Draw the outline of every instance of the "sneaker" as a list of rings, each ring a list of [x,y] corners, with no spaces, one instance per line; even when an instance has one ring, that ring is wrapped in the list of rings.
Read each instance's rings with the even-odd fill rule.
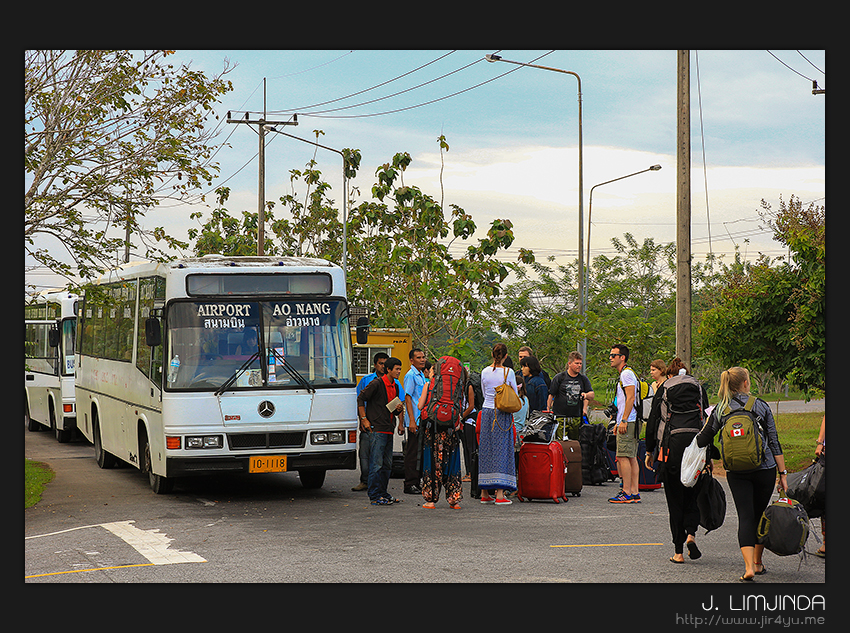
[[[358,485],[351,488],[352,491],[361,491],[366,490],[368,489],[368,485],[363,482],[359,482]]]
[[[631,503],[631,496],[627,495],[621,490],[615,497],[609,498],[609,503]]]
[[[499,498],[495,499],[495,505],[498,506],[502,506],[511,505],[512,501],[508,498],[498,499]]]
[[[629,496],[629,503],[641,503],[640,493],[636,493],[636,494]]]

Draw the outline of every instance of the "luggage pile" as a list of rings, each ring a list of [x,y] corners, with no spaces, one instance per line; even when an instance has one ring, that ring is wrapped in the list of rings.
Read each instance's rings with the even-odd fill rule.
[[[567,439],[558,441],[554,439],[558,423],[550,411],[534,411],[529,417],[521,435],[522,443],[519,453],[517,498],[521,501],[536,499],[551,499],[557,503],[562,499],[568,501],[567,492],[575,496],[580,496],[583,481],[582,468],[582,451],[579,441]]]

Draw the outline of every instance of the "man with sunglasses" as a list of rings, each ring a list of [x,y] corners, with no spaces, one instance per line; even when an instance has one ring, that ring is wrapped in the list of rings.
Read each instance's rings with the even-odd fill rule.
[[[620,375],[616,389],[617,417],[617,430],[616,455],[618,472],[623,482],[623,489],[608,502],[621,504],[632,503],[640,503],[639,487],[639,465],[637,459],[638,440],[640,432],[640,422],[636,421],[635,398],[638,378],[634,371],[627,366],[629,348],[621,343],[613,346],[609,355],[611,367],[615,368]]]

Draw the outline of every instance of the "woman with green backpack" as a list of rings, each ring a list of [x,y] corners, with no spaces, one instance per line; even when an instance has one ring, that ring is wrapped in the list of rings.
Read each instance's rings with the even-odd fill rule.
[[[718,392],[719,400],[696,439],[700,448],[708,446],[716,434],[720,433],[720,450],[724,468],[727,472],[727,482],[734,499],[738,518],[738,541],[745,564],[745,572],[738,580],[749,582],[754,581],[754,576],[767,573],[761,558],[765,547],[757,542],[757,525],[771,498],[778,468],[780,490],[787,490],[787,472],[771,408],[766,402],[749,394],[750,383],[748,370],[741,367],[732,367],[722,373]]]

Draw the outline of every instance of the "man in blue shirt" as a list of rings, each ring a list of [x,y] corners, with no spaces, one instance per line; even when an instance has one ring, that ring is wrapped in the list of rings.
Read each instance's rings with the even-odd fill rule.
[[[368,480],[370,453],[370,444],[371,434],[363,430],[363,421],[359,419],[359,450],[358,454],[361,473],[360,474],[360,483],[351,489],[357,491],[367,490],[368,486]],[[382,376],[385,372],[385,363],[389,356],[386,352],[377,352],[373,359],[373,363],[374,371],[364,376],[357,385],[356,392],[358,396],[365,386],[377,377]]]
[[[419,399],[425,385],[425,377],[423,371],[426,360],[425,354],[420,348],[413,348],[409,354],[411,369],[405,374],[403,386],[405,394],[405,402],[406,410],[405,425],[407,433],[404,464],[405,470],[404,492],[408,494],[421,494],[420,479],[421,473],[417,463],[420,449],[418,431],[418,425],[420,414],[418,406]]]

